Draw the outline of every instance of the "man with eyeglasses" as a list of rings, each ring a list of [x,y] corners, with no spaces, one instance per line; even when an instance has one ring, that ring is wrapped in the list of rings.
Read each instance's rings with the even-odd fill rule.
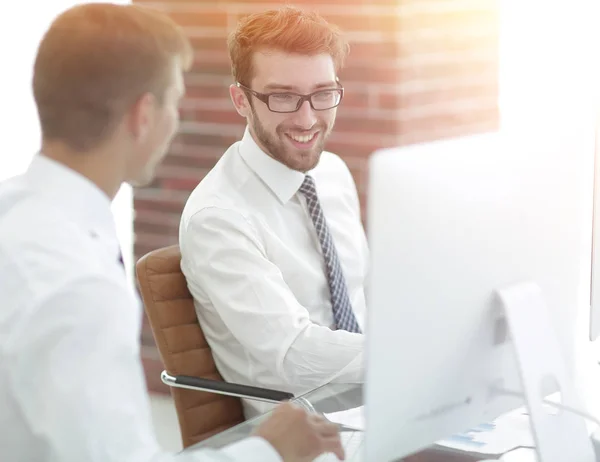
[[[361,383],[363,379],[363,330],[366,307],[365,298],[368,252],[355,183],[345,163],[337,155],[323,150],[345,91],[337,77],[349,50],[339,30],[318,15],[287,7],[244,17],[228,41],[234,82],[229,89],[236,111],[248,121],[242,140],[234,143],[192,193],[183,212],[180,227],[181,266],[195,300],[198,317],[213,352],[218,369],[227,381],[284,390],[298,394],[332,381]],[[244,403],[247,418],[267,410],[270,406],[250,401]]]

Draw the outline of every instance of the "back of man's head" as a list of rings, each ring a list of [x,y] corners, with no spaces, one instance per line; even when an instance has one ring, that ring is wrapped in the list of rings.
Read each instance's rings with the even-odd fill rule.
[[[316,12],[306,12],[290,6],[249,15],[242,19],[235,30],[231,33],[228,39],[228,46],[233,76],[236,81],[248,87],[253,77],[253,56],[256,51],[268,49],[298,54],[313,55],[324,53],[331,55],[337,72],[343,65],[349,50],[349,45],[344,39],[339,29],[328,22]]]
[[[152,93],[160,103],[171,78],[172,61],[180,58],[183,69],[190,67],[193,53],[188,40],[175,23],[163,15],[150,9],[134,5],[119,5],[107,3],[92,3],[73,7],[57,17],[42,39],[34,65],[33,92],[39,115],[43,139],[47,141],[61,141],[75,151],[87,151],[94,148],[114,131],[127,109],[143,94]]]

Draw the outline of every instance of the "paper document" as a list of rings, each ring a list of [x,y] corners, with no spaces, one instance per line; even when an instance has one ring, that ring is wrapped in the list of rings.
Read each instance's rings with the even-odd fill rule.
[[[365,427],[364,410],[364,406],[354,408],[350,409],[331,413],[324,413],[325,417],[332,422],[337,423],[356,430],[360,431],[364,431]]]
[[[437,442],[436,444],[442,446],[468,452],[473,452],[483,454],[496,455],[505,453],[520,447],[529,447],[534,446],[533,438],[530,427],[529,417],[526,413],[524,408],[520,408],[501,416],[493,422],[482,424],[462,433],[456,434]]]
[[[533,439],[529,424],[529,418],[524,408],[520,408],[501,416],[495,421],[482,424],[462,433],[456,434],[435,443],[442,446],[468,452],[474,452],[484,454],[501,454],[520,446],[533,446]],[[353,409],[323,414],[329,421],[360,431],[365,431],[364,405]]]

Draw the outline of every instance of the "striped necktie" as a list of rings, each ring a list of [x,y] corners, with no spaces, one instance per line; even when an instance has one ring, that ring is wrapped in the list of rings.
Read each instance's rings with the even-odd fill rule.
[[[320,244],[326,268],[327,278],[330,291],[332,308],[335,322],[338,329],[346,330],[352,332],[360,333],[361,330],[353,312],[344,276],[335,246],[319,201],[314,180],[311,176],[307,175],[299,190],[305,196],[310,216],[314,225]]]

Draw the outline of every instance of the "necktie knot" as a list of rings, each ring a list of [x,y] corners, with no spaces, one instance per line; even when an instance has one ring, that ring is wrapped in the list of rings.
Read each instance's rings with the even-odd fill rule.
[[[316,188],[314,180],[310,175],[305,175],[305,176],[304,180],[299,189],[300,192],[306,196],[311,197],[315,197],[317,196],[316,192]]]

